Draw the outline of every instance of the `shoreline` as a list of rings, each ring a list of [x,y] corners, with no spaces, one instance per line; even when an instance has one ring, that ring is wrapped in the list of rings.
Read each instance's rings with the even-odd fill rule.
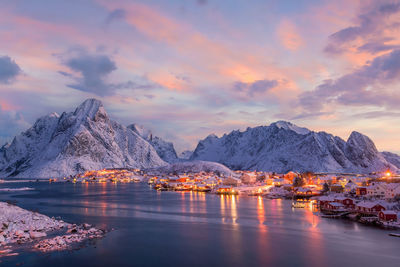
[[[93,227],[88,224],[77,225],[58,220],[39,213],[30,211],[19,207],[13,204],[0,201],[0,263],[2,257],[17,256],[19,249],[42,252],[50,252],[55,251],[68,250],[72,248],[76,245],[90,239],[99,238],[103,237],[106,231]]]

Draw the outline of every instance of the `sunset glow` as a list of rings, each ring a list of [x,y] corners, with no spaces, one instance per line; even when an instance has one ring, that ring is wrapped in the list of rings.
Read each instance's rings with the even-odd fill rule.
[[[193,150],[198,141],[213,132],[219,135],[237,129],[267,124],[279,120],[287,120],[315,131],[326,131],[346,139],[353,130],[364,133],[374,141],[378,150],[400,152],[399,89],[400,37],[399,33],[400,5],[399,1],[260,1],[250,4],[245,1],[157,1],[113,1],[92,0],[82,1],[2,1],[0,12],[0,93],[0,146],[34,123],[37,118],[51,112],[61,112],[79,104],[85,99],[94,97],[102,100],[112,118],[126,124],[139,123],[152,130],[158,136],[173,142],[178,152],[188,149]]]

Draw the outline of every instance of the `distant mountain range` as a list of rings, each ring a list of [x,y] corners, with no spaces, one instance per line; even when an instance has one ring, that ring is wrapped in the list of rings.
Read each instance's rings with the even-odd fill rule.
[[[366,173],[389,170],[396,171],[400,166],[400,157],[392,153],[379,153],[372,140],[363,134],[353,131],[347,141],[325,132],[315,132],[284,121],[279,121],[267,126],[248,128],[244,131],[234,131],[219,138],[215,135],[210,135],[199,142],[190,159],[212,161],[221,163],[232,169],[271,171],[282,173],[290,171],[337,172]]]
[[[200,141],[194,151],[185,151],[178,157],[173,144],[153,135],[150,131],[134,123],[126,127],[114,121],[110,120],[101,102],[95,99],[88,99],[72,112],[59,114],[55,113],[39,118],[32,127],[14,138],[12,142],[0,148],[0,177],[26,177],[35,178],[62,177],[90,170],[109,168],[155,168],[186,161],[196,161],[195,165],[198,169],[219,166],[206,164],[200,161],[211,161],[220,163],[232,169],[254,170],[282,172],[293,171],[336,172],[349,172],[366,173],[390,169],[396,172],[400,167],[400,156],[387,152],[378,152],[372,140],[358,132],[353,132],[347,141],[324,132],[314,132],[287,122],[282,121],[241,131],[233,131],[220,137],[212,135]],[[179,164],[171,166],[188,167],[192,164]]]

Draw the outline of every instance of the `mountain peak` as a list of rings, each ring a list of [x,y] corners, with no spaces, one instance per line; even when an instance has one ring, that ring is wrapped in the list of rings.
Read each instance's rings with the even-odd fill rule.
[[[126,127],[130,129],[146,140],[150,140],[152,137],[152,132],[143,126],[141,125],[136,124],[132,124]]]
[[[373,141],[367,136],[363,134],[356,131],[353,131],[350,135],[347,141],[348,144],[350,145],[359,147],[364,148],[369,148],[377,152],[377,150]]]
[[[306,128],[297,126],[297,125],[291,123],[286,121],[281,120],[276,122],[275,122],[270,125],[270,126],[274,126],[278,128],[289,130],[291,130],[299,134],[305,135],[311,132]]]
[[[60,116],[57,112],[53,112],[49,114],[48,117],[57,118],[61,117]]]
[[[92,119],[95,119],[99,114],[99,116],[104,118],[108,118],[107,114],[101,101],[93,98],[85,100],[81,105],[80,105],[75,109],[74,115],[78,117],[88,117]]]
[[[88,170],[92,170],[108,168],[146,168],[162,166],[166,164],[157,153],[153,145],[119,123],[109,119],[101,102],[95,99],[87,99],[73,112],[63,113],[61,117],[55,114],[42,117],[30,128],[14,138],[11,145],[0,147],[0,176],[23,177],[59,177],[71,175]]]
[[[245,170],[272,171],[285,174],[289,170],[301,172],[309,171],[318,172],[343,172],[366,173],[381,171],[389,168],[396,170],[398,169],[383,158],[369,138],[357,132],[353,132],[346,143],[340,138],[324,132],[314,132],[285,121],[278,121],[268,126],[249,128],[240,134],[234,131],[219,138],[210,136],[200,141],[189,160],[202,160],[219,162],[232,169]]]
[[[209,134],[206,138],[205,140],[219,139],[218,138],[218,136],[216,134],[212,133],[213,134]]]

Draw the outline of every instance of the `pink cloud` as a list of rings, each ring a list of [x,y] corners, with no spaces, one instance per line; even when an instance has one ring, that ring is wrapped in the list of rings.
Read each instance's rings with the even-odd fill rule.
[[[284,47],[289,50],[294,51],[298,50],[300,47],[304,45],[304,41],[300,34],[299,35],[299,31],[294,23],[287,19],[284,19],[280,24],[278,27],[278,36],[281,42]]]

